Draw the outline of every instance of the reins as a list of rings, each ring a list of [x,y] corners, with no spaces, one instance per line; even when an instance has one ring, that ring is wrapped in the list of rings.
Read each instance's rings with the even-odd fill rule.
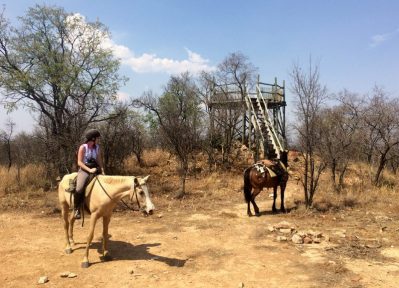
[[[132,211],[141,211],[141,206],[138,199],[137,194],[133,188],[132,188],[135,195],[136,201],[139,208],[140,209],[135,209],[131,207],[122,200],[124,199],[121,199],[121,201],[125,206],[128,209]],[[98,178],[98,176],[96,176],[95,179],[97,181],[104,192],[110,199],[112,201],[116,202],[107,192],[106,190],[101,183]],[[93,186],[94,188],[94,183]]]

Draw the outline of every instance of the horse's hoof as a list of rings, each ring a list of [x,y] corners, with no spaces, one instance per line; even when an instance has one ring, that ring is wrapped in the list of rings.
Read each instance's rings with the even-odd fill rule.
[[[66,249],[65,250],[66,255],[67,254],[71,254],[72,253],[72,249],[70,248]]]
[[[88,268],[89,266],[89,262],[82,262],[81,264],[81,268]]]
[[[260,213],[258,212],[254,214],[256,215],[254,216],[259,217],[260,215]]]
[[[282,208],[280,209],[281,213],[286,213],[286,209],[284,208]]]

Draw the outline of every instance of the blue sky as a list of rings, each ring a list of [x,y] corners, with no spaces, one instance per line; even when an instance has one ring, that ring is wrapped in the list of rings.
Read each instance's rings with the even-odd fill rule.
[[[24,15],[27,9],[37,3],[64,7],[66,11],[80,14],[89,22],[97,19],[108,27],[112,34],[111,44],[122,61],[121,73],[130,78],[126,86],[121,89],[120,96],[124,98],[139,96],[149,88],[158,93],[166,83],[170,75],[187,70],[195,73],[202,69],[212,69],[232,52],[242,52],[259,70],[261,82],[272,82],[276,76],[280,83],[285,79],[286,87],[290,86],[289,74],[293,64],[307,65],[310,56],[320,66],[321,82],[333,93],[345,89],[363,94],[370,92],[375,85],[379,85],[394,97],[399,97],[399,1],[393,0],[337,0],[333,1],[255,0],[196,0],[127,0],[119,1],[91,0],[44,0],[40,1],[18,0],[0,0],[0,4],[5,4],[7,17],[14,21],[16,17]],[[3,108],[0,108],[0,129],[4,129],[7,117],[17,123],[16,131],[31,131],[33,122],[26,111],[20,110],[7,116]],[[287,89],[288,106],[293,97]]]

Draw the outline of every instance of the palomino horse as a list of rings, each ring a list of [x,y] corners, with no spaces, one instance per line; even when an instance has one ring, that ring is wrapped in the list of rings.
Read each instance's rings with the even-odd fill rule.
[[[287,151],[283,151],[281,156],[281,160],[263,160],[251,166],[244,171],[244,192],[245,200],[247,203],[247,212],[248,216],[252,216],[250,205],[252,203],[255,211],[255,215],[259,217],[259,209],[255,201],[255,197],[261,192],[264,187],[269,188],[273,188],[273,203],[272,210],[274,214],[277,211],[275,205],[277,194],[277,187],[280,186],[281,193],[281,211],[285,213],[284,200],[284,193],[289,176],[287,168],[288,166],[288,158]]]
[[[113,210],[117,203],[124,198],[128,196],[132,202],[134,199],[145,214],[152,214],[154,209],[146,183],[149,176],[143,178],[131,176],[114,176],[98,175],[90,182],[86,189],[85,207],[91,215],[89,233],[87,239],[87,243],[83,260],[81,264],[83,268],[87,268],[89,264],[88,256],[89,252],[89,247],[92,240],[96,223],[99,218],[103,217],[103,235],[102,239],[103,253],[103,259],[107,260],[111,258],[107,248],[108,236],[108,227]],[[72,173],[64,176],[59,184],[58,193],[59,191],[59,201],[61,206],[62,214],[64,221],[64,226],[66,241],[66,245],[65,252],[68,254],[72,253],[71,245],[74,245],[73,236],[73,227],[75,219],[72,213],[68,213],[70,207],[73,200],[70,193],[65,191],[69,186],[69,181],[75,177],[78,173]]]

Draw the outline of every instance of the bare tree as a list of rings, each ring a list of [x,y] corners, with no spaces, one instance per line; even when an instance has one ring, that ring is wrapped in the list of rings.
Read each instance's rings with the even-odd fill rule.
[[[168,150],[177,157],[180,163],[179,173],[181,181],[180,190],[176,197],[179,198],[185,195],[185,183],[189,165],[189,161],[194,150],[199,147],[202,126],[201,125],[202,112],[198,96],[198,89],[190,75],[188,73],[184,73],[179,76],[172,76],[169,81],[162,96],[157,99],[151,92],[147,92],[143,97],[134,101],[135,105],[142,106],[155,115],[159,125],[159,131],[162,137],[163,143]]]
[[[316,157],[318,146],[320,139],[320,128],[319,124],[322,105],[327,96],[327,91],[326,87],[321,85],[319,77],[319,67],[313,65],[310,58],[309,66],[305,72],[299,65],[294,64],[291,74],[292,81],[292,85],[291,89],[296,98],[295,109],[297,120],[295,128],[298,134],[298,141],[304,157],[304,173],[301,180],[304,190],[306,208],[312,206],[314,194],[317,190],[321,172],[325,169],[326,165],[324,162],[317,161]]]
[[[146,134],[142,115],[134,111],[131,111],[127,105],[121,104],[115,108],[115,114],[119,116],[108,120],[100,127],[102,134],[102,148],[104,155],[104,165],[110,173],[122,173],[124,160],[132,153],[135,155],[140,166],[142,165],[142,157],[147,135]]]
[[[391,153],[392,156],[391,157],[389,161],[388,159],[389,166],[391,170],[394,174],[396,174],[398,173],[399,165],[399,145],[396,145],[396,146],[392,148]],[[398,137],[399,139],[399,134]]]
[[[381,174],[387,163],[395,156],[393,149],[399,145],[399,101],[397,98],[389,99],[387,94],[381,87],[375,87],[373,93],[363,114],[363,121],[367,129],[365,132],[369,135],[369,139],[373,139],[372,146],[369,148],[370,154],[375,155],[377,162],[377,169],[373,181],[375,185],[379,185]]]
[[[320,130],[321,135],[320,144],[320,155],[330,168],[331,174],[331,178],[334,189],[339,192],[343,187],[344,181],[344,177],[350,162],[357,153],[356,137],[359,126],[360,101],[357,95],[346,90],[344,90],[338,94],[339,105],[321,110],[322,116],[319,123],[321,125]]]
[[[245,118],[246,108],[242,106],[238,107],[234,105],[225,105],[221,106],[215,103],[233,103],[234,98],[239,94],[240,99],[235,100],[243,100],[247,91],[254,85],[257,68],[249,61],[247,56],[239,52],[229,54],[219,65],[216,71],[207,73],[204,72],[201,76],[201,89],[203,98],[205,103],[209,108],[210,126],[211,124],[209,141],[211,145],[221,148],[223,162],[226,162],[231,151],[234,140],[239,139],[240,134],[244,142],[245,128]]]

